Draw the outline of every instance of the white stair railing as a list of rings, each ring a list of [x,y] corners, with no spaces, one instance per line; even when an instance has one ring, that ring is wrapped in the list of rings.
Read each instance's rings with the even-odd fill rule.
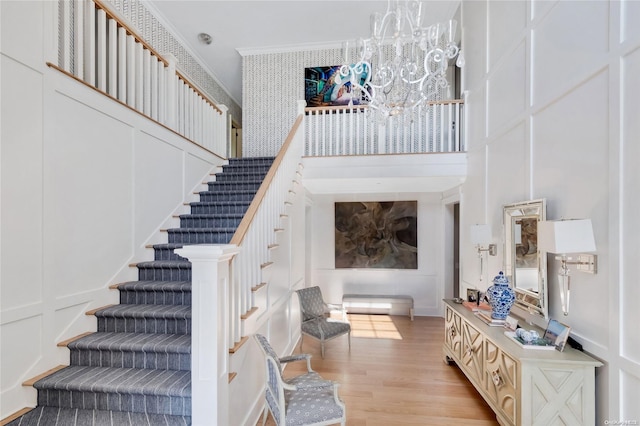
[[[157,52],[105,3],[98,0],[60,0],[58,10],[58,63],[48,65],[64,72],[166,127],[221,157],[226,157],[227,141],[227,108],[212,101],[179,71],[176,58],[169,54],[162,56]]]
[[[390,117],[382,122],[377,120],[370,109],[365,106],[350,106],[306,108],[305,156],[363,155],[374,154],[397,154],[443,152],[461,152],[465,150],[462,128],[464,103],[460,100],[431,102],[421,107],[411,116]]]
[[[281,225],[281,215],[285,213],[286,208],[302,157],[304,142],[304,128],[303,115],[304,101],[302,101],[301,112],[262,183],[229,244],[238,246],[240,251],[232,260],[232,277],[230,293],[230,347],[241,341],[242,337],[248,334],[243,328],[243,320],[255,309],[254,305],[253,290],[262,285],[262,270],[269,265],[269,246],[276,242],[276,233]]]

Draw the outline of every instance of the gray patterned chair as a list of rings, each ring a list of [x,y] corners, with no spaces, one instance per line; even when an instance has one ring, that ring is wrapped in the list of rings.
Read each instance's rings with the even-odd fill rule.
[[[312,426],[330,425],[339,423],[344,426],[346,422],[345,406],[338,396],[338,383],[324,379],[316,372],[312,370],[310,363],[311,354],[302,354],[283,357],[278,357],[266,338],[262,335],[256,333],[254,337],[265,356],[266,364],[266,385],[265,396],[266,402],[263,417],[263,426],[266,424],[267,417],[270,411],[277,426]],[[285,380],[282,375],[282,363],[305,360],[307,364],[307,373]]]
[[[346,316],[346,312],[338,305],[330,305],[324,302],[320,288],[317,286],[296,290],[299,298],[301,313],[301,328],[302,334],[300,344],[300,350],[302,350],[302,339],[306,335],[321,341],[321,355],[324,359],[324,343],[337,337],[347,334],[349,343],[349,351],[351,347],[350,333],[351,327]],[[330,310],[335,310],[340,312],[342,316],[341,319],[333,319],[328,316]]]

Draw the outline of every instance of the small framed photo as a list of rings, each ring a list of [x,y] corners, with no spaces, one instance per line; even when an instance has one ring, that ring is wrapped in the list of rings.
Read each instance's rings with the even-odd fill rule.
[[[544,336],[544,338],[552,343],[558,351],[562,352],[563,351],[569,336],[570,327],[557,321],[558,320],[550,319],[546,330]]]
[[[475,289],[467,289],[467,301],[470,302],[478,304],[480,303],[479,297],[480,299],[480,294],[479,290]]]
[[[505,322],[504,327],[510,331],[514,332],[517,330],[518,326],[518,320],[515,318],[511,316],[507,316],[505,320]]]

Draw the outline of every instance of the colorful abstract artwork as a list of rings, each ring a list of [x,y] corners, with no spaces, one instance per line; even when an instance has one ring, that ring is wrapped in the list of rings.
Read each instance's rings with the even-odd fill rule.
[[[354,92],[350,82],[346,79],[340,79],[339,74],[341,66],[330,66],[305,68],[305,99],[308,107],[347,105],[351,102],[355,105],[362,103],[360,97]],[[367,76],[366,72],[360,75],[360,84],[364,84]]]
[[[417,201],[395,201],[391,202],[335,202],[335,268],[377,268],[400,269],[417,269]]]

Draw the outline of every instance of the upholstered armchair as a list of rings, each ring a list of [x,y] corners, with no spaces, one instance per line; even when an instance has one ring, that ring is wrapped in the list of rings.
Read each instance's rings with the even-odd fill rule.
[[[300,350],[302,350],[302,339],[306,335],[321,341],[321,355],[324,359],[324,343],[337,337],[347,334],[349,342],[349,350],[351,346],[350,334],[351,327],[347,319],[346,313],[340,305],[330,305],[324,302],[320,288],[317,286],[297,290],[300,303],[301,315],[301,328],[302,334],[300,344]],[[339,312],[340,318],[332,318],[328,315],[332,310]]]
[[[277,426],[315,426],[330,425],[339,423],[344,426],[346,422],[345,406],[338,396],[338,383],[324,379],[316,372],[312,370],[310,362],[311,354],[302,354],[283,357],[278,357],[266,338],[262,335],[256,333],[254,337],[265,356],[266,366],[266,383],[265,398],[266,402],[263,417],[263,426],[265,426],[269,411]],[[307,372],[286,380],[282,377],[282,363],[307,360]]]

